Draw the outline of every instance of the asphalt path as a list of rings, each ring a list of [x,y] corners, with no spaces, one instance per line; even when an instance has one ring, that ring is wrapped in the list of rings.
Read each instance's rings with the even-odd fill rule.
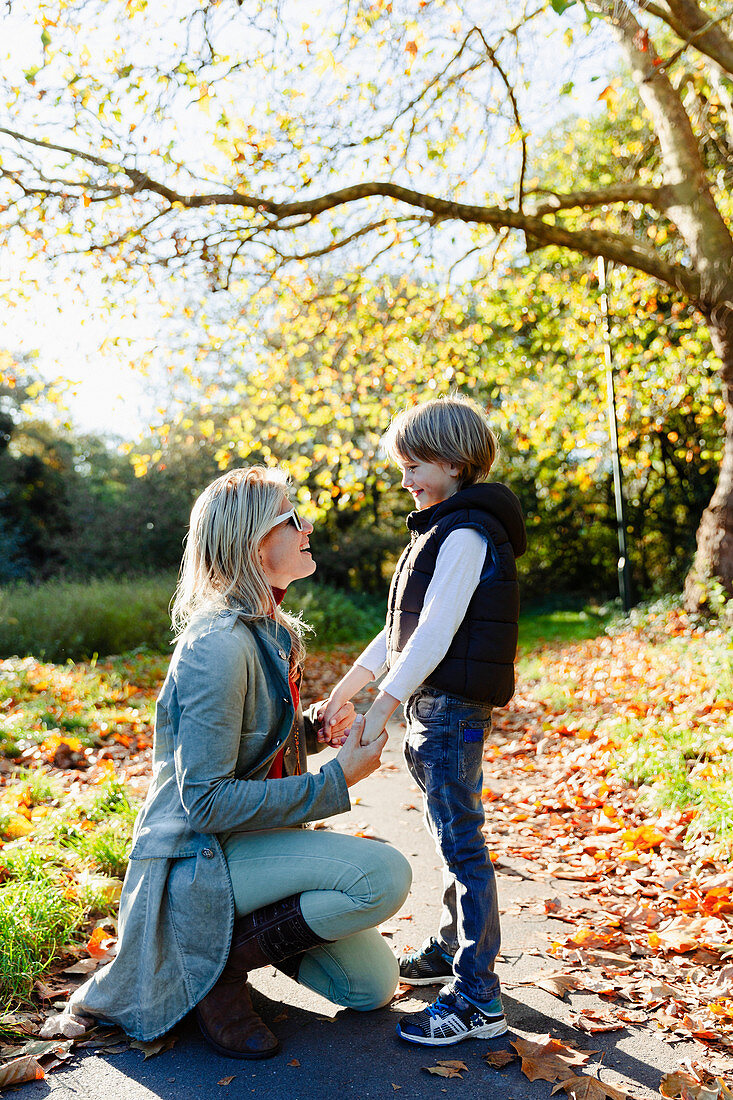
[[[439,1049],[405,1044],[394,1032],[401,1013],[414,1010],[435,998],[436,986],[413,990],[380,1011],[364,1014],[337,1008],[269,967],[253,974],[254,999],[259,1011],[281,1040],[282,1053],[259,1063],[222,1058],[206,1045],[190,1017],[176,1028],[171,1048],[147,1059],[140,1050],[121,1048],[117,1053],[78,1050],[72,1062],[17,1090],[27,1100],[51,1096],[56,1100],[234,1100],[258,1095],[273,1100],[366,1100],[398,1096],[398,1100],[439,1100],[448,1095],[464,1100],[489,1100],[496,1095],[512,1100],[546,1100],[554,1085],[542,1080],[530,1082],[516,1061],[497,1071],[483,1060],[487,1051],[510,1048],[510,1039],[552,1036],[578,1049],[597,1051],[582,1071],[642,1099],[656,1095],[662,1073],[678,1069],[687,1044],[668,1044],[652,1028],[638,1027],[597,1035],[582,1033],[570,1025],[571,1010],[603,1004],[594,994],[573,993],[564,1001],[537,987],[532,980],[542,972],[558,971],[558,963],[543,954],[553,927],[566,933],[567,926],[525,907],[528,899],[572,896],[575,884],[553,879],[532,880],[519,860],[500,864],[498,877],[503,937],[501,955],[497,964],[511,1034],[496,1040],[474,1040]],[[420,796],[402,762],[400,722],[393,722],[381,769],[352,790],[358,801],[349,814],[330,819],[329,826],[340,831],[359,831],[396,845],[410,859],[414,874],[413,889],[401,911],[382,928],[396,952],[416,946],[435,931],[440,907],[441,880],[437,856],[422,823]],[[460,1077],[446,1078],[426,1072],[442,1059],[461,1060],[467,1067]]]

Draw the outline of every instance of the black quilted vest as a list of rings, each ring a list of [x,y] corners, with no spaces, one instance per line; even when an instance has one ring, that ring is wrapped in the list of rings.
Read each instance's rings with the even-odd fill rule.
[[[407,643],[417,624],[441,545],[451,531],[461,528],[475,528],[488,537],[484,572],[461,623],[444,658],[425,681],[426,685],[449,694],[495,706],[504,706],[514,693],[514,662],[517,646],[519,599],[515,559],[526,550],[526,533],[519,500],[506,486],[496,483],[483,483],[465,488],[430,508],[410,513],[406,521],[412,538],[398,562],[390,588],[387,617],[387,664],[392,667]]]

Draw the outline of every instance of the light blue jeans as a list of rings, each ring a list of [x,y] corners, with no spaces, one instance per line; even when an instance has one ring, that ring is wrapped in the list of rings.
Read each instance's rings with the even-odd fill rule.
[[[388,844],[326,831],[294,828],[268,831],[233,833],[221,840],[230,872],[237,916],[243,916],[280,899],[300,893],[303,918],[317,935],[330,942],[307,952],[297,973],[299,983],[340,1005],[364,1011],[384,1006],[393,995],[399,977],[397,959],[375,926],[394,914],[404,902],[411,884],[411,867],[403,855]]]

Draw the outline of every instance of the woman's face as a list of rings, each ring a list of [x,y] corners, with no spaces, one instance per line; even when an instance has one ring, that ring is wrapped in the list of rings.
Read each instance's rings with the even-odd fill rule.
[[[271,586],[285,590],[292,581],[311,575],[316,570],[316,564],[309,550],[309,537],[314,525],[302,518],[302,531],[297,530],[292,517],[286,521],[279,523],[266,534],[260,543],[259,554],[264,573]],[[290,512],[293,506],[286,498],[279,511],[280,515]]]

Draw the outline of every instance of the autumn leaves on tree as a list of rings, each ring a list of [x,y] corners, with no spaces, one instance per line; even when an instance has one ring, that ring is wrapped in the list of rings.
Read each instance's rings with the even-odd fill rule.
[[[143,1],[68,2],[38,7],[35,63],[4,78],[13,122],[3,128],[4,224],[13,240],[21,228],[47,254],[78,250],[138,276],[157,267],[207,279],[209,289],[264,286],[270,307],[277,287],[299,288],[306,273],[333,273],[369,263],[428,274],[439,260],[442,269],[484,276],[504,244],[504,258],[553,247],[643,273],[699,312],[720,363],[720,390],[725,417],[720,475],[699,527],[697,555],[685,589],[689,607],[704,605],[711,580],[733,589],[733,244],[730,226],[730,170],[733,129],[731,14],[716,2],[607,0],[552,0],[520,18],[513,7],[411,0],[400,6],[377,0],[328,11],[306,26],[288,5],[191,4],[153,10]],[[570,63],[589,48],[597,59],[613,38],[625,71],[600,93],[612,115],[620,86],[635,97],[635,111],[650,139],[637,156],[623,153],[638,137],[633,122],[617,136],[621,152],[600,165],[582,156],[574,179],[547,177],[530,129],[543,130],[533,100],[548,93],[542,49]],[[575,145],[582,150],[582,127],[578,125]]]

